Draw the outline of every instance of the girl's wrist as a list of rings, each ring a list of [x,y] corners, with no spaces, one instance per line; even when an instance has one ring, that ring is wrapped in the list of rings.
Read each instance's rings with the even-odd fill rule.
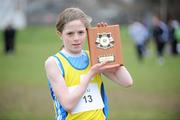
[[[86,75],[88,78],[89,79],[91,80],[91,78],[92,80],[95,74],[95,72],[91,70],[90,69]]]

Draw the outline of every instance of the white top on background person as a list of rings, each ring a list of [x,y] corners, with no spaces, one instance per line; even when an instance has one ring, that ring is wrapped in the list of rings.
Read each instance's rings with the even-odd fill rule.
[[[147,39],[149,34],[148,31],[145,26],[141,23],[137,21],[133,23],[134,24],[129,25],[128,30],[129,33],[132,38],[136,44],[144,44],[144,43]]]

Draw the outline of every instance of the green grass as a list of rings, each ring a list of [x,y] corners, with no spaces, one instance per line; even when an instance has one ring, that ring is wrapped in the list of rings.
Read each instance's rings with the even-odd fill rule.
[[[51,99],[47,84],[47,80],[44,69],[44,62],[48,56],[52,55],[58,51],[61,45],[61,41],[59,40],[53,27],[28,27],[27,29],[18,32],[18,35],[16,41],[16,52],[11,55],[4,55],[3,50],[2,32],[0,35],[0,93],[1,97],[0,102],[0,119],[8,119],[12,120],[16,119],[37,120],[45,120],[54,119],[53,103]],[[126,27],[122,27],[121,32],[123,51],[124,63],[134,79],[134,85],[130,88],[124,88],[115,84],[111,81],[104,78],[106,90],[109,97],[110,116],[110,120],[156,120],[163,119],[172,120],[180,118],[180,56],[173,57],[167,53],[165,55],[165,64],[161,67],[157,62],[153,42],[150,42],[149,46],[150,50],[150,55],[145,58],[143,62],[139,62],[136,57],[133,43],[127,33]]]

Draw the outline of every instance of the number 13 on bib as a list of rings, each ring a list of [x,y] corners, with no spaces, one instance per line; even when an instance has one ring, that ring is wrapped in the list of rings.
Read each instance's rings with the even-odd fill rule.
[[[104,103],[103,103],[101,95],[99,90],[98,89],[98,85],[95,83],[90,83],[87,88],[85,92],[76,106],[71,112],[71,114],[75,114],[76,113],[88,111],[92,110],[103,109],[104,107]],[[69,87],[69,92],[73,92],[73,90],[78,86],[72,86],[74,87]]]

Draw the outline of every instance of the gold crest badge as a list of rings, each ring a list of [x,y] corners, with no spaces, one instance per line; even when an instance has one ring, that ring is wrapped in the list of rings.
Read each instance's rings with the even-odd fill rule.
[[[107,49],[113,47],[114,41],[112,37],[112,35],[109,31],[109,33],[102,32],[104,33],[97,33],[96,42],[96,46],[99,48],[103,49]]]

